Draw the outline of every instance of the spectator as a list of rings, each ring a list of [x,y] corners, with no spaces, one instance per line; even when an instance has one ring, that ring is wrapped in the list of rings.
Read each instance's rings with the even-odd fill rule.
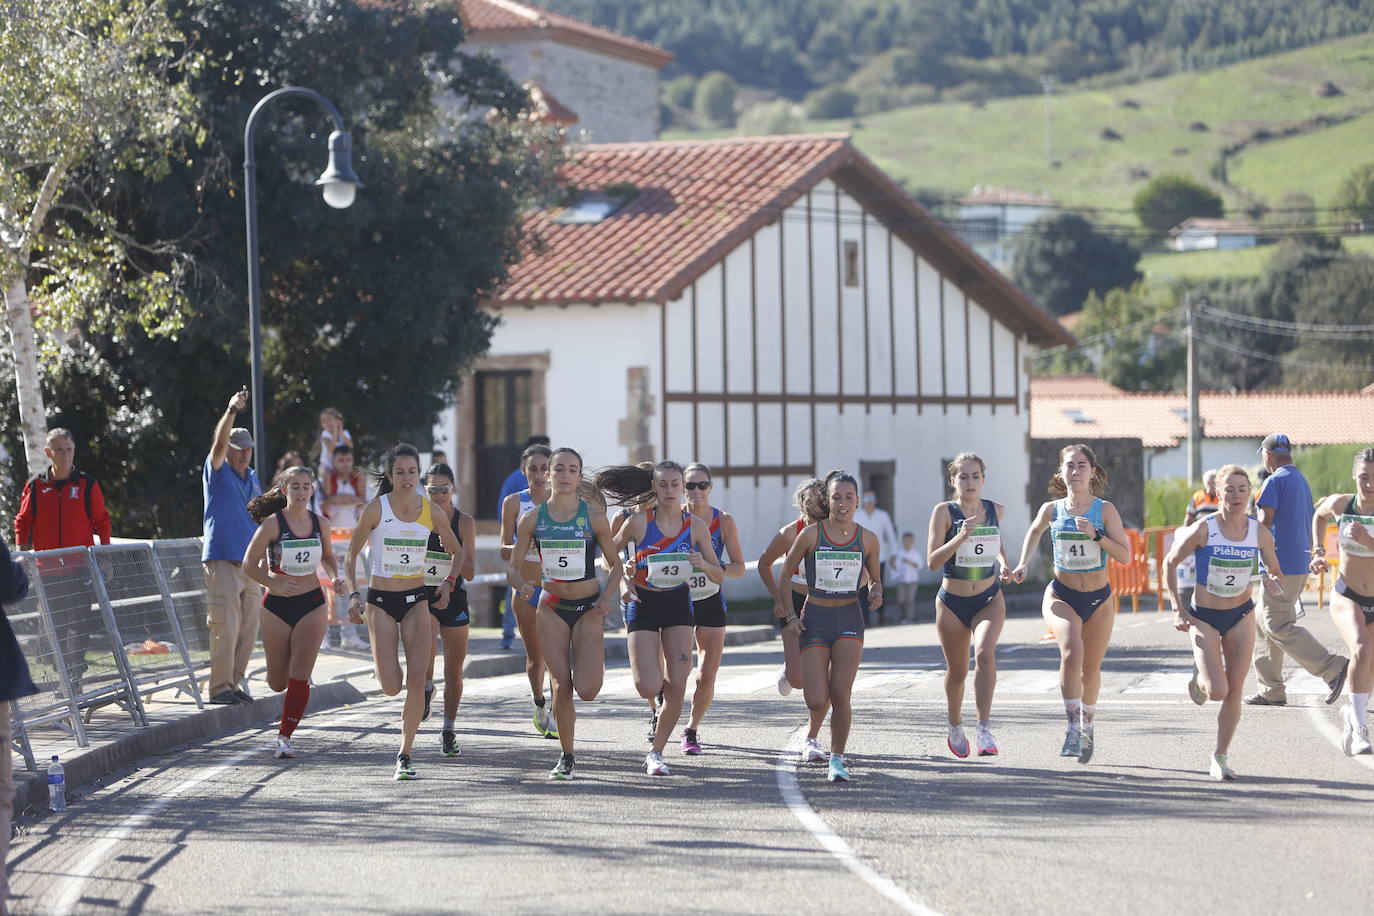
[[[874,532],[879,541],[883,561],[889,565],[889,576],[894,572],[890,567],[891,561],[898,549],[898,540],[892,519],[888,512],[877,507],[876,494],[870,490],[863,495],[861,507],[855,512],[854,519],[863,527]]]
[[[517,467],[506,478],[501,488],[496,504],[495,518],[500,519],[503,505],[507,496],[521,491],[527,488],[529,484],[521,468]],[[515,616],[513,610],[513,591],[508,588],[503,606],[502,621],[502,634],[501,649],[506,650],[511,649],[515,633]],[[529,437],[521,451],[533,445],[550,445],[550,439],[547,435],[537,434]]]
[[[304,457],[300,451],[296,450],[287,450],[279,459],[276,466],[274,477],[289,468],[300,467],[308,467]]]
[[[9,889],[7,879],[7,858],[11,834],[13,795],[11,768],[12,754],[10,742],[11,715],[10,702],[37,692],[18,642],[5,614],[4,605],[24,598],[28,590],[28,578],[22,565],[11,558],[8,546],[0,536],[0,914],[8,913]]]
[[[19,511],[15,518],[15,544],[20,549],[48,550],[64,547],[93,545],[97,536],[102,544],[110,544],[112,527],[100,486],[94,478],[74,467],[75,450],[74,437],[69,430],[57,428],[49,431],[44,452],[51,463],[47,471],[31,479],[24,489]]]
[[[211,648],[210,703],[225,705],[252,702],[252,698],[241,686],[258,636],[261,588],[242,572],[241,561],[257,527],[246,508],[249,500],[263,491],[251,465],[254,443],[251,433],[245,428],[233,427],[234,418],[247,407],[247,390],[241,390],[231,398],[216,427],[212,446],[203,468],[204,529],[202,558],[206,577],[208,618]]]
[[[320,459],[320,475],[322,479],[326,471],[332,470],[332,460],[335,448],[339,445],[353,446],[353,438],[350,432],[344,428],[344,417],[338,409],[333,407],[327,407],[320,413],[320,424],[321,428],[319,437]]]
[[[1190,524],[1219,510],[1220,506],[1220,500],[1216,487],[1217,469],[1207,469],[1203,474],[1203,489],[1194,492],[1189,502],[1186,513],[1186,524]]]
[[[913,622],[917,619],[916,606],[916,593],[919,581],[919,573],[924,564],[924,557],[915,546],[914,533],[905,531],[901,537],[901,548],[892,558],[890,562],[892,573],[898,592],[898,609],[897,622]]]
[[[1315,510],[1310,487],[1300,470],[1292,464],[1290,437],[1282,434],[1271,434],[1262,441],[1261,451],[1266,469],[1270,472],[1256,501],[1260,521],[1273,532],[1283,586],[1281,596],[1270,595],[1266,589],[1260,590],[1256,610],[1258,632],[1254,650],[1254,664],[1260,691],[1244,700],[1248,705],[1286,706],[1282,668],[1285,651],[1308,672],[1321,678],[1330,688],[1325,701],[1328,705],[1337,700],[1345,681],[1348,659],[1330,652],[1306,629],[1296,624],[1296,609],[1307,582],[1311,548],[1311,522]]]
[[[448,464],[448,459],[445,451],[440,449],[434,449],[431,453],[431,464]]]
[[[330,521],[336,556],[343,562],[359,517],[368,500],[368,494],[365,475],[355,467],[354,451],[349,445],[341,444],[334,447],[332,458],[332,469],[322,473],[317,495],[322,512]],[[348,597],[335,596],[336,618],[339,622],[340,646],[346,649],[362,649],[367,647],[361,636],[362,626],[345,622],[347,618]],[[361,577],[365,575],[366,560],[360,553],[355,575]]]

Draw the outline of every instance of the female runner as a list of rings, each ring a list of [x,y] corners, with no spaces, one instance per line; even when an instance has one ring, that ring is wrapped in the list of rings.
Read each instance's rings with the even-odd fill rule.
[[[1060,467],[1050,479],[1048,491],[1057,498],[1042,505],[1025,537],[1019,562],[1011,576],[1017,584],[1025,580],[1029,558],[1046,529],[1050,529],[1053,548],[1054,577],[1045,592],[1041,611],[1060,646],[1060,683],[1068,725],[1060,756],[1074,757],[1087,764],[1094,754],[1094,710],[1100,687],[1101,668],[1114,624],[1114,612],[1096,613],[1112,596],[1106,570],[1107,556],[1123,563],[1129,560],[1128,541],[1117,509],[1100,497],[1106,492],[1108,476],[1089,447],[1078,443],[1060,450]]]
[[[573,775],[575,722],[573,688],[584,702],[596,699],[604,680],[603,620],[609,613],[623,571],[603,506],[579,496],[579,485],[583,483],[581,456],[567,447],[552,451],[552,493],[547,501],[520,517],[507,574],[508,583],[526,602],[532,600],[536,586],[542,588],[536,611],[536,624],[544,660],[552,682],[553,714],[562,752],[549,777],[566,780]],[[540,554],[540,580],[533,582],[524,578],[525,558],[533,545]],[[599,588],[594,567],[598,545],[610,569],[605,592]]]
[[[529,484],[527,488],[507,496],[502,504],[501,519],[501,557],[509,563],[518,520],[549,498],[549,470],[552,451],[547,445],[535,444],[529,446],[522,452],[520,466]],[[533,714],[532,719],[535,730],[546,737],[557,738],[557,730],[551,723],[551,709],[544,694],[545,669],[536,620],[536,612],[541,590],[536,586],[529,601],[512,592],[511,597],[518,629],[525,648],[526,672],[532,695]],[[539,581],[539,559],[537,547],[532,547],[524,562],[521,576],[530,581]]]
[[[1369,697],[1374,681],[1374,527],[1374,449],[1364,449],[1356,454],[1352,473],[1356,487],[1354,494],[1331,494],[1319,503],[1313,521],[1313,549],[1312,572],[1318,574],[1328,569],[1323,543],[1326,526],[1330,520],[1337,524],[1340,572],[1330,598],[1330,614],[1349,650],[1349,660],[1347,681],[1350,704],[1344,716],[1342,748],[1350,756],[1374,753],[1369,736],[1367,717]]]
[[[968,670],[969,646],[972,639],[975,656],[975,699],[978,717],[975,739],[979,756],[997,755],[998,749],[989,727],[990,710],[996,683],[995,650],[1005,619],[1005,601],[998,581],[1009,581],[1010,575],[1000,534],[1000,519],[1005,507],[981,497],[986,470],[983,460],[972,452],[962,452],[949,463],[947,471],[956,499],[935,505],[929,524],[928,551],[930,567],[944,566],[944,577],[936,599],[936,628],[947,665],[945,681],[948,715],[948,749],[959,758],[968,757],[970,747],[961,724],[963,698]]]
[[[637,544],[634,563],[633,595],[626,595],[625,614],[631,668],[638,693],[649,701],[662,690],[664,699],[658,709],[657,731],[644,763],[648,776],[670,774],[661,754],[682,713],[686,682],[692,667],[693,606],[687,580],[697,570],[718,586],[725,576],[717,560],[706,523],[683,510],[684,475],[680,464],[662,460],[650,472],[632,465],[603,468],[593,480],[606,493],[623,503],[640,500],[651,491],[655,497],[655,507],[636,512],[622,527],[614,540],[617,551],[631,540]]]
[[[243,572],[266,589],[261,603],[270,613],[262,617],[261,634],[266,656],[268,685],[275,692],[286,690],[274,757],[289,758],[296,756],[290,740],[308,705],[311,676],[327,624],[325,596],[317,578],[316,568],[322,565],[332,581],[336,593],[343,594],[344,581],[340,578],[330,539],[329,522],[308,509],[314,493],[313,476],[307,468],[297,465],[280,473],[271,489],[246,504],[251,517],[260,524],[245,552],[242,564]]]
[[[1271,532],[1247,514],[1251,487],[1248,472],[1234,464],[1220,468],[1215,477],[1220,504],[1219,509],[1184,528],[1166,557],[1166,583],[1175,612],[1175,627],[1185,633],[1191,628],[1194,671],[1188,687],[1190,698],[1200,706],[1210,699],[1221,701],[1215,749],[1209,767],[1210,775],[1219,781],[1237,778],[1227,761],[1228,749],[1243,710],[1243,688],[1250,668],[1256,630],[1251,593],[1254,574],[1261,556],[1268,571],[1280,569]],[[1177,568],[1190,553],[1194,557],[1197,580],[1189,606],[1183,603],[1177,580]],[[1282,593],[1282,580],[1271,572],[1265,576],[1265,587],[1275,594]]]
[[[818,737],[828,706],[831,710],[831,747],[828,776],[830,782],[851,780],[843,759],[852,722],[851,690],[862,656],[864,633],[864,614],[857,600],[861,574],[866,571],[870,580],[869,605],[875,611],[883,603],[880,546],[876,535],[853,520],[858,503],[858,482],[845,471],[835,470],[826,477],[827,517],[806,527],[797,535],[784,560],[784,569],[794,569],[804,563],[808,592],[800,614],[788,614],[787,627],[799,637],[804,696],[810,713],[808,735],[802,751],[803,762],[821,756]],[[775,602],[786,609],[784,586],[779,582],[775,590]]]
[[[444,756],[458,756],[460,752],[456,740],[456,716],[463,689],[463,667],[467,653],[470,621],[468,598],[462,582],[472,579],[475,573],[476,521],[451,503],[455,477],[446,463],[431,464],[425,474],[425,491],[427,496],[446,516],[452,531],[463,551],[459,577],[445,608],[439,609],[434,602],[435,595],[454,559],[443,548],[438,532],[431,531],[425,558],[425,583],[430,589],[430,611],[433,618],[432,631],[438,635],[443,647],[445,680],[443,701],[444,713],[440,747]],[[432,690],[435,662],[432,656],[427,670],[426,707]]]
[[[758,559],[757,572],[770,595],[777,595],[777,585],[773,571],[773,565],[786,554],[801,531],[808,525],[825,518],[827,513],[824,480],[810,478],[801,482],[793,492],[792,502],[799,512],[798,518],[780,528]],[[795,567],[790,574],[790,603],[775,602],[774,612],[784,649],[784,663],[779,669],[777,683],[779,694],[786,696],[802,685],[800,650],[797,634],[785,626],[789,617],[800,614],[807,592],[804,571]],[[821,753],[817,745],[816,754]]]
[[[621,529],[637,512],[650,510],[655,504],[655,495],[651,492],[639,499],[624,503],[610,519],[610,530],[613,538],[618,537]],[[663,688],[659,692],[646,700],[651,713],[647,732],[647,741],[652,745],[657,735],[660,708],[663,702]],[[622,565],[631,564],[638,545],[632,540],[624,544],[621,550]],[[635,466],[651,473],[655,463],[643,460]],[[626,611],[627,602],[623,598],[619,603],[622,622]]]
[[[689,723],[682,736],[682,752],[693,756],[702,752],[697,732],[714,696],[715,682],[721,664],[725,639],[726,605],[718,583],[713,582],[704,571],[693,571],[688,582],[693,605],[696,644],[701,653]],[[692,463],[685,468],[686,507],[690,514],[706,523],[714,554],[722,566],[724,577],[741,578],[745,570],[736,522],[730,514],[709,505],[709,495],[712,484],[710,468],[700,463]],[[726,550],[731,558],[730,564],[722,564]]]
[[[406,687],[402,724],[402,741],[396,764],[395,780],[409,780],[416,776],[411,759],[412,746],[423,714],[425,680],[434,649],[429,607],[445,610],[466,556],[442,510],[421,493],[419,455],[415,447],[405,443],[394,445],[383,457],[384,472],[376,478],[378,496],[363,509],[350,544],[346,574],[350,591],[349,619],[356,624],[364,621],[364,603],[353,573],[359,552],[371,541],[372,565],[365,608],[376,675],[386,696],[395,696]],[[424,584],[425,557],[431,533],[438,533],[442,550],[453,558],[442,582],[433,591]],[[403,645],[407,666],[403,676],[397,652]]]

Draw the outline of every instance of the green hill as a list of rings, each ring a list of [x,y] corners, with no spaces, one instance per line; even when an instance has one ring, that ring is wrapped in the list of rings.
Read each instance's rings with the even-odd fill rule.
[[[1060,203],[1098,210],[1102,221],[1135,223],[1129,209],[1133,195],[1152,176],[1170,172],[1184,173],[1213,186],[1236,211],[1257,199],[1275,206],[1286,191],[1311,192],[1320,206],[1345,174],[1374,155],[1374,105],[1374,32],[1244,62],[1214,70],[1183,74],[1107,89],[1071,89],[1052,98],[1053,167],[1045,160],[1044,103],[1041,97],[1004,98],[981,105],[950,102],[909,107],[853,120],[806,122],[805,130],[850,130],[858,147],[912,190],[933,191],[946,198],[965,193],[975,185],[996,185],[1051,193]],[[1224,152],[1258,136],[1308,128],[1307,134],[1248,145],[1228,163],[1230,186],[1216,179]],[[1342,94],[1319,98],[1317,88],[1329,80]],[[671,132],[665,136],[710,136],[729,132]],[[1331,127],[1314,124],[1317,119],[1346,120]],[[1121,139],[1103,139],[1108,128]]]

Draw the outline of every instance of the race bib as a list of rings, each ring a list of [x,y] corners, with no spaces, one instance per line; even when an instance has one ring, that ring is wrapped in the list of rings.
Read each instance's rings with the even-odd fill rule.
[[[322,541],[318,538],[283,540],[279,542],[281,551],[280,568],[284,574],[294,576],[314,576],[322,551]]]
[[[703,600],[717,594],[720,590],[720,586],[710,580],[704,572],[694,570],[689,576],[687,581],[691,594],[691,600],[695,602]]]
[[[955,566],[967,568],[981,568],[994,566],[1000,549],[1000,533],[996,526],[978,526],[971,535],[957,546],[955,554]]]
[[[586,578],[586,548],[584,540],[540,540],[539,550],[542,574],[545,579],[553,581],[566,581]]]
[[[862,556],[861,552],[830,551],[815,554],[816,583],[815,587],[823,591],[835,593],[851,593],[857,591],[858,583],[862,568]]]
[[[1374,517],[1358,516],[1347,514],[1341,516],[1338,531],[1339,548],[1350,556],[1361,557],[1374,557],[1374,551],[1354,540],[1349,533],[1352,523],[1358,522],[1374,533]]]
[[[423,565],[429,539],[391,538],[383,538],[382,549],[382,576],[394,578],[415,578],[423,575]]]
[[[441,551],[426,550],[424,557],[424,582],[426,586],[437,587],[443,584],[446,579],[451,568],[452,556]]]
[[[1246,593],[1250,588],[1255,561],[1249,559],[1219,558],[1213,557],[1209,562],[1206,590],[1219,598],[1234,598]]]
[[[1101,547],[1085,534],[1078,531],[1055,531],[1054,536],[1054,564],[1057,569],[1069,571],[1093,570],[1101,565]]]
[[[693,572],[687,553],[657,553],[649,556],[646,561],[648,584],[656,588],[667,589],[674,588],[686,583]]]

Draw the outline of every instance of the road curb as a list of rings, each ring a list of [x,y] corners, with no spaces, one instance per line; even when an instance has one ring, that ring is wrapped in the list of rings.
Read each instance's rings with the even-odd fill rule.
[[[208,706],[203,710],[172,721],[137,729],[107,744],[84,749],[76,756],[62,761],[69,792],[133,764],[144,757],[163,753],[205,738],[236,732],[252,726],[276,721],[281,714],[285,694],[276,694],[237,706]],[[14,812],[16,820],[45,811],[48,803],[45,761],[41,761],[38,772],[23,771],[15,774]],[[367,698],[355,686],[344,680],[313,686],[306,713],[314,712],[360,702]]]

